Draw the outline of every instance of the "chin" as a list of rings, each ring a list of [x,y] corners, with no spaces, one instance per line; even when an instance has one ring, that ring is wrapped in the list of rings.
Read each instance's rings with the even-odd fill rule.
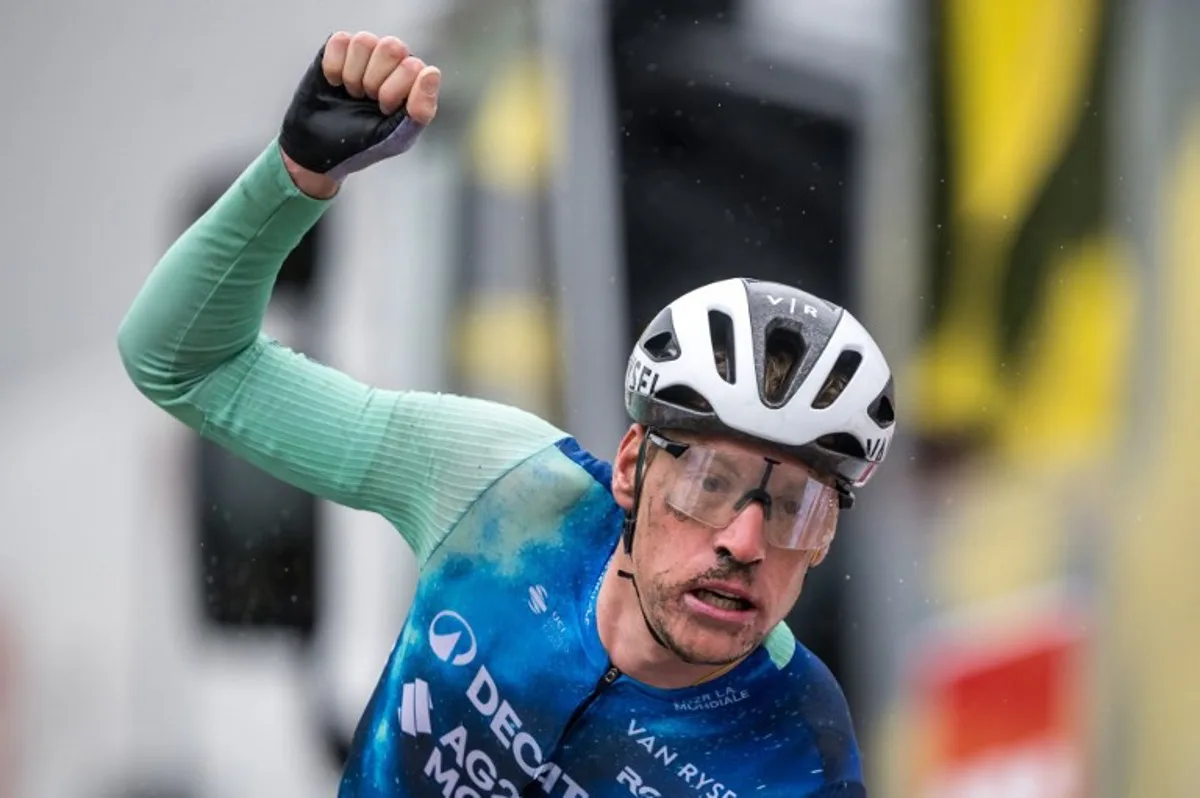
[[[675,623],[666,625],[664,639],[675,654],[683,661],[695,665],[718,666],[729,664],[745,656],[761,643],[764,636],[756,629],[746,628],[734,632],[703,629],[685,619],[675,619]]]

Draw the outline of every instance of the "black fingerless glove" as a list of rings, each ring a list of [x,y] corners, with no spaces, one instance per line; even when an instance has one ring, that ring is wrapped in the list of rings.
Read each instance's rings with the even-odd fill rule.
[[[343,86],[333,86],[326,80],[322,68],[324,44],[297,87],[281,126],[279,141],[282,150],[299,165],[314,172],[325,174],[339,182],[352,173],[409,150],[424,127],[410,118],[403,108],[386,117],[381,111],[378,102],[367,97],[353,98]]]

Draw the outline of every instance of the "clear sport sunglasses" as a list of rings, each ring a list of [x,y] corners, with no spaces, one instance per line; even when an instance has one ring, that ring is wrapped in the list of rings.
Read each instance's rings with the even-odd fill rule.
[[[800,550],[818,550],[827,546],[833,538],[839,513],[839,495],[832,479],[824,479],[805,468],[761,455],[731,451],[697,443],[685,443],[671,440],[656,431],[647,431],[647,441],[670,456],[665,462],[671,471],[665,500],[672,509],[706,526],[719,529],[728,526],[751,501],[758,501],[763,508],[766,540],[776,547]]]

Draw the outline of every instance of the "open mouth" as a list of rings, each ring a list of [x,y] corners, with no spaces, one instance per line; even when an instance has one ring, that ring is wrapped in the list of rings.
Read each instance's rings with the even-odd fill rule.
[[[748,611],[754,609],[754,603],[738,596],[723,592],[719,590],[706,588],[698,588],[690,593],[704,603],[715,608],[728,611]]]

